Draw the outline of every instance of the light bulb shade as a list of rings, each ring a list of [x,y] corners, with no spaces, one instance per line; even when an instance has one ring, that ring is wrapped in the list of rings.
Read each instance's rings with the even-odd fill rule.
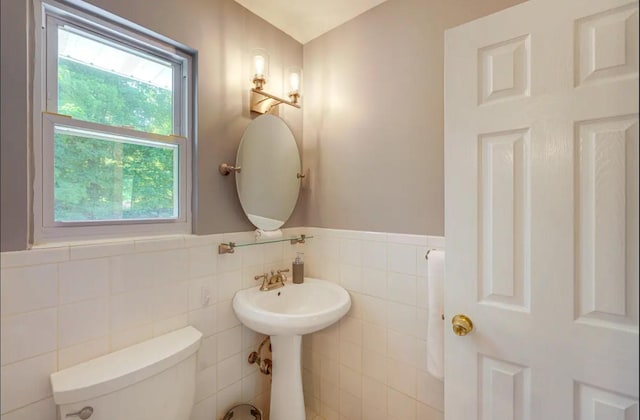
[[[299,98],[302,91],[302,70],[300,67],[292,66],[286,69],[285,73],[285,77],[284,84],[286,87],[286,91],[292,102],[297,103]]]
[[[254,84],[257,89],[261,89],[266,82],[268,78],[269,72],[269,53],[264,49],[259,48],[251,50],[251,80]]]
[[[299,79],[300,75],[299,74],[294,72],[290,74],[290,91],[298,91],[299,89]]]
[[[255,75],[263,75],[264,73],[265,59],[264,57],[260,55],[256,55],[254,58],[255,62]]]

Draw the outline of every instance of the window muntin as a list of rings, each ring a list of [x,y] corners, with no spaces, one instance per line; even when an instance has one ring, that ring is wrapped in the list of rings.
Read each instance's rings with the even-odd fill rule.
[[[36,169],[34,205],[34,243],[73,238],[80,239],[148,234],[190,233],[191,145],[189,139],[190,129],[191,55],[144,30],[127,28],[121,19],[105,14],[110,20],[102,20],[92,7],[91,14],[65,5],[47,1],[42,3],[43,38],[36,45],[43,66],[37,65],[36,80],[41,80],[42,94],[36,93],[36,103],[42,103],[41,110],[36,109],[35,122],[43,127],[35,151]]]

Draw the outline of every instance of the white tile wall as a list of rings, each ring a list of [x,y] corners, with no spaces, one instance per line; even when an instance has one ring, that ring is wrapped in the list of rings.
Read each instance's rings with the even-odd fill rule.
[[[2,253],[0,257],[1,281],[1,420],[54,420],[56,415],[49,379],[51,373],[191,324],[203,332],[204,336],[198,356],[197,399],[192,418],[209,420],[223,416],[232,403],[242,400],[256,403],[264,410],[268,408],[270,380],[246,362],[248,353],[256,348],[263,337],[240,325],[232,310],[231,299],[238,289],[256,285],[253,276],[270,269],[289,267],[291,248],[304,248],[286,243],[237,248],[235,254],[217,255],[217,244],[230,240],[243,241],[252,238],[252,232],[228,235],[180,236],[59,246],[20,252]],[[290,234],[304,233],[302,229],[297,229]]]
[[[49,374],[56,370],[57,360],[56,352],[50,352],[45,354],[10,364],[1,367],[0,396],[3,412],[9,412],[16,409],[47,398],[51,396],[49,378]]]
[[[107,296],[62,306],[58,307],[58,348],[65,348],[107,335],[109,331],[108,316],[109,311],[108,306],[108,299]]]
[[[248,353],[256,348],[263,337],[241,325],[232,311],[231,300],[237,290],[256,285],[253,275],[288,266],[298,251],[304,252],[305,274],[340,283],[352,296],[352,311],[338,323],[303,340],[303,379],[309,418],[349,420],[403,419],[438,420],[443,419],[443,383],[426,374],[426,271],[424,255],[430,247],[444,248],[444,239],[434,237],[308,228],[297,228],[285,233],[314,235],[303,245],[291,246],[288,242],[238,248],[234,254],[217,255],[219,242],[252,240],[252,232],[203,236],[181,236],[72,245],[1,254],[1,412],[0,420],[56,419],[49,380],[50,373],[188,325],[193,325],[205,334],[198,355],[197,396],[191,420],[220,418],[237,401],[252,402],[268,413],[271,381],[246,362]]]
[[[318,332],[303,340],[304,355],[303,359],[305,399],[309,412],[324,419],[357,420],[441,420],[443,416],[443,383],[426,373],[426,344],[427,274],[425,254],[429,248],[444,248],[444,238],[415,235],[388,234],[308,228],[307,232],[315,238],[307,244],[305,274],[338,282],[350,292],[352,299],[352,309],[338,324],[337,332],[331,328]]]
[[[93,298],[103,297],[108,295],[109,279],[109,260],[105,258],[100,259],[78,260],[64,262],[59,264],[59,304],[67,304]],[[92,273],[88,277],[87,273]]]
[[[2,318],[1,326],[0,357],[2,366],[38,355],[56,350],[57,346],[56,336],[57,324],[57,310],[54,308],[50,308]]]
[[[0,283],[1,305],[1,312],[2,316],[27,312],[57,306],[58,302],[58,268],[57,264],[45,264],[43,265],[34,265],[18,267],[2,267],[0,275],[2,282]],[[15,258],[17,261],[22,259]]]

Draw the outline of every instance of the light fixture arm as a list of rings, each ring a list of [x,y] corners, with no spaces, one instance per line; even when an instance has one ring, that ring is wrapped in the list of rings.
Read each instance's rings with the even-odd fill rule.
[[[299,104],[291,101],[289,101],[266,92],[265,91],[253,88],[251,91],[250,106],[250,110],[257,113],[264,114],[270,112],[272,108],[281,104],[285,104],[297,108],[301,108]]]

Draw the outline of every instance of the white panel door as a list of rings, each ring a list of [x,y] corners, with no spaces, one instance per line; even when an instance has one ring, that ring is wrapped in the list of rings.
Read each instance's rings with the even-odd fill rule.
[[[456,314],[465,314],[474,322],[474,330],[466,336],[455,336],[449,323],[445,335],[445,417],[449,420],[638,420],[638,302],[638,2],[626,0],[534,0],[447,31],[445,54],[445,233],[447,241],[445,312],[448,321]]]

